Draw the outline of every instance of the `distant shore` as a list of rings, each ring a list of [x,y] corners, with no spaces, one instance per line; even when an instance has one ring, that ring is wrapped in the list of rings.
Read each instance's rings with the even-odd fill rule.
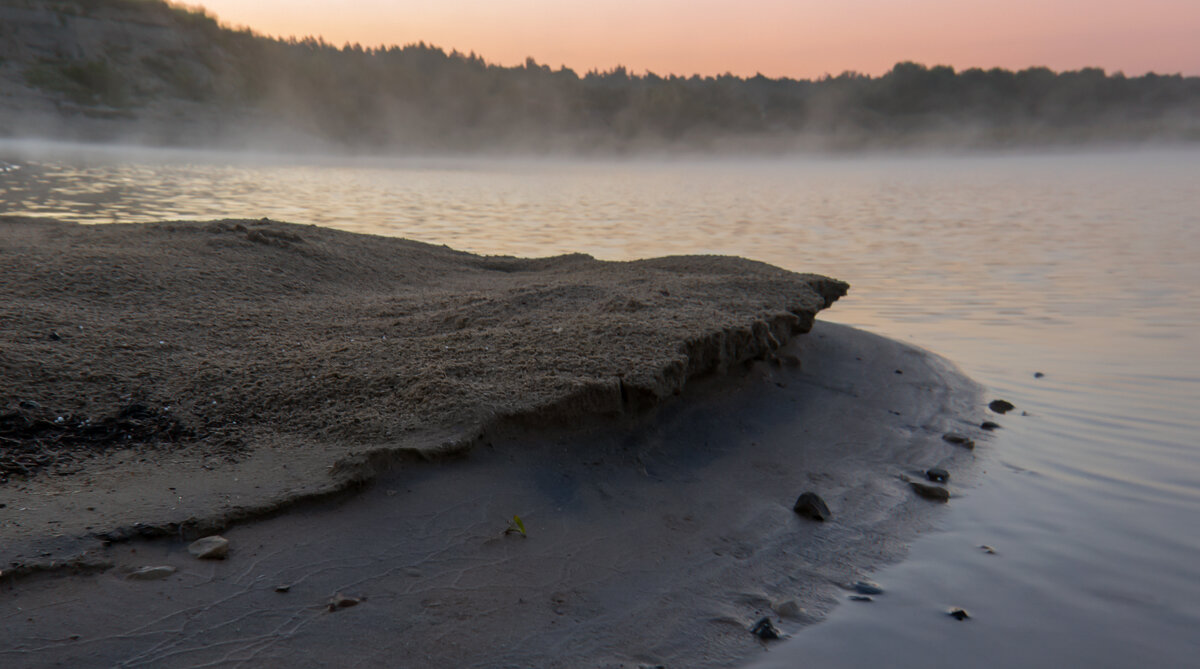
[[[1045,67],[956,69],[935,63],[899,62],[879,77],[849,71],[812,79],[631,71],[615,63],[611,70],[582,72],[535,62],[509,67],[423,43],[385,46],[336,46],[315,38],[279,40],[224,25],[202,11],[160,1],[92,0],[86,3],[9,3],[0,9],[0,137],[129,143],[149,146],[337,152],[372,155],[485,154],[579,155],[788,153],[888,148],[969,149],[1150,142],[1194,142],[1200,138],[1200,78],[1169,73],[1129,76],[1092,67],[1056,72]]]

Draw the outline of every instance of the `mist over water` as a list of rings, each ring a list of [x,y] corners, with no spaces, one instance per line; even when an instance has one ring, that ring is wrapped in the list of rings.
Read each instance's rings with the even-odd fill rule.
[[[978,452],[987,474],[978,488],[959,491],[943,518],[943,532],[919,539],[909,560],[878,575],[888,592],[869,605],[846,602],[829,621],[773,648],[764,666],[864,666],[1131,666],[1145,661],[1178,667],[1193,661],[1200,618],[1200,539],[1195,519],[1200,499],[1200,285],[1200,150],[1123,150],[1041,154],[873,155],[787,159],[616,161],[428,159],[360,161],[231,156],[209,153],[39,151],[19,143],[0,145],[0,206],[5,213],[96,223],[263,217],[415,239],[482,253],[534,256],[581,251],[612,260],[687,253],[737,254],[795,270],[828,274],[851,282],[851,294],[822,316],[911,342],[946,356],[1019,408]],[[942,614],[948,605],[965,606],[974,618],[961,624]],[[983,555],[978,544],[995,545],[997,555]]]

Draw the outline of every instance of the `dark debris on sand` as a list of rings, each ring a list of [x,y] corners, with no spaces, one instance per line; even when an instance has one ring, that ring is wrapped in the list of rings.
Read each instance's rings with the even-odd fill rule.
[[[130,403],[112,414],[91,417],[76,414],[58,415],[31,401],[22,401],[16,407],[0,413],[0,484],[15,476],[28,477],[43,471],[67,473],[83,459],[111,450],[146,445],[169,446],[187,443],[206,436],[185,425],[167,410],[140,403]]]

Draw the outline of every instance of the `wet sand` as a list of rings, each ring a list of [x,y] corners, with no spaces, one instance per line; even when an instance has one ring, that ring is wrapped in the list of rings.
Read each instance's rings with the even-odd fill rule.
[[[690,384],[683,395],[638,415],[554,429],[503,428],[485,434],[480,446],[454,461],[398,464],[357,496],[299,507],[272,519],[238,525],[224,533],[233,548],[227,561],[195,560],[177,537],[115,544],[102,552],[111,567],[97,575],[27,578],[7,587],[0,659],[30,666],[202,666],[327,666],[331,664],[423,667],[726,666],[753,658],[771,647],[748,632],[753,622],[768,615],[785,634],[818,620],[851,593],[840,587],[903,555],[905,543],[929,524],[943,506],[919,497],[900,479],[936,465],[950,470],[952,495],[973,480],[975,453],[940,438],[948,430],[967,432],[986,449],[987,437],[971,430],[985,410],[977,388],[937,356],[843,326],[821,323],[787,350],[800,358],[799,368],[759,363]],[[800,492],[818,491],[834,514],[825,524],[801,518],[790,508]],[[127,578],[137,568],[163,565],[179,570],[162,581],[144,582]],[[358,605],[331,612],[326,604],[338,593],[361,600]],[[512,514],[521,515],[528,535],[504,534]],[[782,617],[780,604],[792,600],[800,613]]]
[[[0,619],[0,662],[28,666],[329,666],[546,666],[728,666],[770,648],[748,630],[765,616],[786,633],[821,619],[871,569],[896,559],[943,506],[917,496],[906,481],[937,465],[951,471],[950,493],[972,480],[975,452],[941,439],[949,431],[964,433],[986,448],[979,388],[933,354],[843,326],[815,324],[815,314],[845,292],[846,284],[738,259],[710,257],[605,264],[580,255],[538,260],[487,258],[409,242],[266,222],[84,227],[5,218],[4,268],[5,401],[20,419],[57,406],[64,415],[107,416],[107,436],[172,418],[150,443],[62,458],[0,484],[6,610]],[[201,562],[187,553],[187,541],[215,530],[232,542],[227,560]],[[806,490],[823,496],[834,516],[822,524],[797,515],[791,505]],[[172,567],[161,581],[129,578],[143,567]],[[520,515],[527,534],[505,532],[513,515]]]

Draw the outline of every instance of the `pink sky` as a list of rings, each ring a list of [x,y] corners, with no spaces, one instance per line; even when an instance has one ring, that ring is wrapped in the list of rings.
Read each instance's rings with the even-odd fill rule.
[[[1014,69],[1043,64],[1057,70],[1094,66],[1135,76],[1146,72],[1200,74],[1200,0],[1011,0],[1007,2],[968,0],[610,0],[604,2],[571,0],[195,0],[224,22],[276,36],[321,36],[333,43],[357,42],[367,46],[421,42],[481,55],[488,61],[508,65],[523,63],[527,56],[554,67],[565,65],[580,72],[623,65],[633,72],[653,71],[660,74],[756,74],[808,78],[850,70],[878,75],[902,59],[964,68],[997,66]]]

